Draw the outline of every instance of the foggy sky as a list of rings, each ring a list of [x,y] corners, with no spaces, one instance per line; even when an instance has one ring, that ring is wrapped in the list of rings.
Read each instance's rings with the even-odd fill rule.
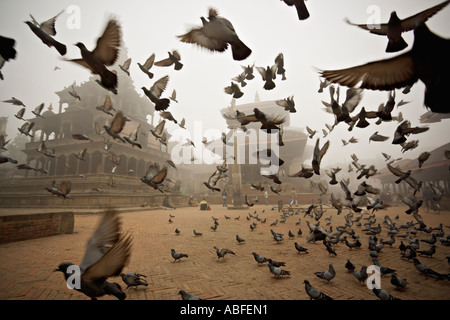
[[[330,148],[323,160],[324,165],[349,161],[351,153],[357,153],[361,159],[381,157],[381,152],[413,159],[424,151],[429,151],[449,141],[449,120],[429,125],[431,130],[409,139],[419,139],[419,147],[402,155],[400,146],[391,144],[391,139],[382,143],[368,142],[370,135],[375,132],[392,137],[398,122],[376,124],[372,120],[370,126],[363,129],[355,128],[350,133],[345,124],[340,124],[326,138],[322,138],[321,129],[334,122],[334,116],[325,112],[321,101],[330,101],[328,88],[318,94],[319,76],[316,69],[339,69],[395,56],[403,52],[391,54],[384,52],[388,38],[375,35],[343,22],[346,17],[355,23],[365,23],[379,14],[381,22],[387,22],[391,11],[396,10],[399,17],[404,18],[442,2],[438,1],[311,0],[306,2],[311,17],[304,21],[299,21],[295,9],[278,0],[233,0],[95,1],[48,1],[2,0],[0,4],[0,35],[16,39],[17,58],[6,63],[1,70],[5,79],[0,82],[0,101],[16,97],[27,105],[26,118],[32,118],[31,110],[41,103],[45,102],[45,111],[51,102],[56,113],[58,109],[58,97],[54,93],[75,82],[79,84],[89,79],[90,74],[88,70],[66,60],[80,57],[79,49],[72,44],[83,42],[91,51],[104,29],[107,19],[114,15],[121,23],[124,43],[132,60],[130,72],[138,93],[142,95],[141,86],[149,87],[162,76],[169,75],[170,79],[164,96],[168,96],[176,88],[179,104],[172,102],[168,110],[178,119],[185,118],[187,130],[194,132],[193,121],[202,121],[203,131],[213,127],[225,131],[226,124],[219,111],[230,104],[231,96],[224,93],[224,87],[230,85],[232,78],[242,72],[241,66],[252,65],[265,67],[274,63],[274,59],[281,51],[284,55],[287,80],[275,79],[276,88],[269,91],[263,90],[263,81],[255,68],[253,79],[242,89],[244,96],[236,101],[236,105],[254,102],[256,92],[261,101],[281,99],[294,95],[297,113],[291,115],[291,126],[303,128],[307,125],[320,132],[315,137],[321,137],[321,145],[330,139]],[[233,61],[230,49],[222,53],[213,53],[190,44],[180,42],[175,35],[184,34],[191,26],[201,26],[200,16],[206,16],[210,6],[216,8],[219,14],[232,22],[238,35],[253,51],[245,61]],[[40,22],[50,18],[65,9],[56,22],[57,40],[67,45],[68,53],[62,58],[55,49],[46,47],[31,31],[24,21],[30,20],[30,13]],[[396,90],[396,103],[402,99],[413,102],[394,110],[395,116],[400,110],[413,126],[419,125],[419,116],[427,111],[423,104],[424,85],[418,81],[409,94],[403,95],[400,90]],[[154,52],[157,60],[167,57],[167,51],[178,50],[184,67],[181,71],[153,66],[155,77],[151,80],[138,69],[137,62],[143,63]],[[432,31],[445,38],[450,38],[450,5],[426,22]],[[372,111],[388,100],[388,92],[365,90],[363,99],[355,113],[363,106]],[[23,123],[13,117],[20,107],[0,102],[0,116],[9,116],[7,133],[12,140],[18,132],[16,128]],[[361,142],[343,147],[340,139],[348,139],[354,135]],[[402,34],[409,46],[403,51],[410,50],[413,40],[413,32]],[[340,103],[344,100],[346,87],[342,87]],[[168,122],[166,126],[170,132],[176,126]],[[111,68],[121,72],[117,65],[124,61],[119,61]],[[310,139],[308,144],[313,145],[316,139]],[[62,69],[54,72],[55,65]]]

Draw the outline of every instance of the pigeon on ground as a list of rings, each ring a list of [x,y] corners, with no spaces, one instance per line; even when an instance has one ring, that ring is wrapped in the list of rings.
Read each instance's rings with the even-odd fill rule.
[[[202,236],[202,233],[197,231],[194,229],[193,232],[195,236]]]
[[[443,280],[445,279],[450,280],[450,274],[442,274],[435,271],[421,263],[416,257],[413,257],[412,259],[414,263],[415,268],[422,274],[426,276],[430,276],[437,277],[437,280]]]
[[[450,1],[444,1],[444,2],[404,19],[400,19],[397,15],[396,11],[392,11],[388,22],[376,25],[370,24],[353,24],[347,19],[346,21],[350,24],[361,28],[367,30],[371,33],[383,36],[387,36],[389,40],[385,52],[397,52],[406,48],[407,44],[402,37],[402,33],[412,30],[421,24],[425,23],[430,18],[445,7]]]
[[[120,275],[125,284],[127,285],[126,289],[133,287],[136,289],[139,286],[148,286],[148,284],[146,280],[141,277],[145,275],[143,275],[137,274],[139,273],[130,272],[128,273],[121,273]]]
[[[432,257],[436,252],[436,247],[433,243],[429,249],[425,250],[416,250],[416,253],[419,255],[423,256]]]
[[[256,253],[257,252],[252,252],[252,254],[254,257],[254,258],[258,263],[260,265],[266,262],[268,262],[268,259],[267,259],[263,256]]]
[[[303,247],[296,242],[294,244],[295,248],[298,252],[299,253],[303,253],[301,252],[308,253],[308,249]]]
[[[224,260],[225,255],[229,253],[235,255],[235,254],[232,250],[225,248],[219,249],[218,247],[214,246],[214,248],[216,251],[217,257],[218,257],[217,259],[223,258]]]
[[[77,282],[73,283],[74,289],[86,295],[94,300],[107,294],[122,300],[126,298],[126,294],[122,290],[119,284],[107,281],[108,277],[118,276],[129,261],[131,253],[132,239],[131,235],[120,231],[121,222],[116,211],[112,210],[107,210],[103,216],[94,233],[88,241],[83,259],[79,267],[80,273],[80,286],[76,288]],[[63,262],[55,270],[63,273],[68,285],[69,277],[74,276],[71,269],[77,266],[70,262]]]
[[[110,19],[107,24],[103,33],[97,40],[96,46],[94,50],[90,51],[86,48],[84,44],[80,42],[76,43],[76,45],[80,50],[82,58],[69,60],[82,66],[90,70],[92,73],[97,74],[101,77],[100,83],[103,87],[116,93],[118,82],[117,74],[105,68],[114,64],[119,56],[119,51],[121,44],[121,38],[122,36],[121,27],[118,21],[114,19]]]
[[[400,299],[393,296],[389,293],[383,289],[379,288],[377,288],[374,286],[373,285],[372,292],[381,300],[400,300]]]
[[[348,271],[349,273],[353,273],[355,269],[355,265],[353,263],[352,264],[348,258],[347,261],[345,265],[345,267]]]
[[[171,255],[174,259],[174,262],[178,260],[179,262],[181,258],[186,257],[187,259],[188,255],[188,254],[181,253],[176,251],[172,248],[171,251]]]
[[[142,87],[142,89],[147,97],[155,104],[155,110],[157,111],[161,111],[165,110],[169,107],[170,103],[170,99],[168,98],[161,98],[161,94],[163,93],[167,86],[169,80],[169,76],[167,75],[166,75],[157,80],[151,87],[150,89],[145,88],[147,87]]]
[[[397,275],[395,272],[391,274],[391,278],[390,283],[396,287],[396,290],[404,290],[406,287],[407,283],[406,279],[404,279],[397,277]]]
[[[269,268],[270,272],[275,276],[273,277],[278,277],[284,275],[290,275],[290,271],[285,270],[280,268],[273,265],[270,262],[266,264]]]
[[[444,113],[450,113],[450,108],[441,102],[446,100],[447,91],[450,86],[450,78],[445,75],[446,70],[450,70],[450,60],[447,58],[450,54],[449,40],[440,37],[429,30],[424,22],[414,28],[414,42],[411,50],[395,57],[368,63],[367,64],[345,69],[337,70],[327,70],[321,71],[321,75],[328,80],[334,83],[338,83],[343,86],[354,87],[361,82],[360,88],[375,90],[391,90],[411,85],[420,80],[425,84],[424,105],[433,112]]]
[[[154,63],[155,66],[167,67],[173,65],[175,70],[179,70],[182,69],[183,65],[180,61],[181,57],[178,51],[176,50],[171,51],[173,52],[168,52],[168,58],[163,59],[155,62]]]
[[[207,21],[204,17],[201,17],[203,25],[199,27],[192,28],[190,31],[183,35],[177,36],[181,41],[187,43],[193,43],[209,50],[213,51],[224,52],[230,44],[232,52],[233,59],[239,61],[246,59],[252,52],[240,39],[237,34],[234,27],[229,20],[218,15],[218,11],[210,7]]]
[[[179,294],[181,295],[182,300],[203,300],[193,294],[189,293],[187,293],[187,292],[183,290],[179,290]]]
[[[305,288],[305,290],[307,294],[310,298],[310,300],[333,300],[332,298],[319,290],[311,286],[310,282],[308,280],[304,280]]]
[[[43,22],[39,23],[34,19],[31,14],[32,21],[24,21],[30,28],[35,35],[45,44],[49,47],[54,47],[63,57],[67,53],[67,49],[65,45],[57,41],[52,37],[56,35],[55,23],[57,18],[63,11],[62,11],[55,16]]]
[[[368,278],[367,270],[367,266],[362,266],[360,271],[356,271],[352,272],[352,276],[353,274],[357,280],[362,284],[360,285],[364,285],[365,280]]]
[[[317,272],[314,273],[317,277],[328,281],[329,284],[331,284],[331,280],[336,276],[335,268],[334,270],[333,264],[329,264],[329,268],[327,271]]]
[[[242,243],[245,242],[245,239],[242,238],[238,235],[236,235],[236,239],[238,243]]]

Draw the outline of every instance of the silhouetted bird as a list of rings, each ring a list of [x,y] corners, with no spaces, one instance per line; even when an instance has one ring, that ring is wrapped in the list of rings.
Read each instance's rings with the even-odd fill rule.
[[[154,62],[154,65],[157,66],[166,67],[174,65],[174,69],[177,70],[178,70],[182,69],[183,65],[180,61],[181,57],[178,51],[176,50],[171,51],[173,52],[168,52],[168,58]]]
[[[263,88],[266,90],[271,90],[275,88],[276,86],[275,82],[273,80],[277,79],[276,78],[277,65],[275,64],[271,66],[267,66],[266,68],[262,67],[256,67],[258,71],[262,77],[263,82],[264,80],[264,84]]]
[[[369,31],[369,32],[374,34],[388,37],[388,42],[385,52],[395,52],[400,51],[407,47],[407,44],[402,37],[402,33],[412,30],[417,26],[426,22],[431,17],[445,7],[450,1],[446,1],[421,12],[404,19],[400,19],[397,15],[396,11],[392,11],[388,22],[376,25],[370,24],[353,24],[347,19],[348,23]]]
[[[80,273],[80,287],[76,287],[76,283],[72,283],[74,289],[86,295],[94,300],[106,294],[114,296],[122,300],[126,298],[126,294],[122,290],[119,284],[107,281],[108,277],[118,276],[129,261],[131,253],[132,240],[131,236],[120,231],[120,221],[117,212],[111,210],[106,211],[94,233],[88,241],[83,259],[79,267]],[[67,281],[76,269],[71,269],[77,266],[70,262],[62,262],[55,271],[63,272],[67,284],[71,284]]]
[[[331,141],[327,141],[322,147],[322,148],[319,147],[320,139],[321,138],[317,138],[313,153],[312,166],[313,170],[315,174],[320,175],[320,164],[323,157],[327,151],[329,147]]]
[[[329,70],[321,71],[322,76],[331,82],[350,87],[354,87],[361,82],[360,88],[375,90],[391,90],[411,85],[420,80],[425,84],[425,92],[424,105],[433,112],[450,113],[450,109],[447,104],[441,102],[447,100],[447,91],[450,86],[450,77],[446,74],[450,67],[450,40],[445,39],[438,36],[429,30],[425,23],[415,27],[414,32],[414,42],[411,50],[407,52],[392,58],[381,60],[350,68],[338,70]]]
[[[233,96],[233,98],[237,99],[243,96],[244,93],[241,90],[238,84],[231,82],[230,86],[225,87],[224,89],[225,93],[226,93]]]
[[[155,104],[155,110],[160,111],[164,110],[168,108],[170,103],[170,99],[166,98],[160,98],[162,93],[163,93],[167,86],[169,80],[169,76],[166,75],[155,82],[150,89],[144,88],[146,87],[142,87],[142,89],[147,97]]]
[[[145,62],[143,65],[139,63],[137,63],[142,72],[143,72],[151,79],[152,79],[154,75],[153,73],[149,71],[153,65],[154,63],[155,58],[155,54],[153,53]]]
[[[97,40],[96,46],[94,50],[90,51],[86,48],[84,44],[80,42],[76,43],[76,45],[80,50],[82,58],[69,60],[78,64],[90,70],[94,74],[98,74],[101,78],[100,84],[105,88],[116,93],[118,83],[117,74],[105,68],[114,64],[119,56],[119,49],[121,45],[121,28],[117,20],[113,19],[110,19],[107,24],[103,33]]]
[[[295,6],[299,20],[306,20],[310,15],[308,10],[305,4],[305,0],[282,0],[283,2],[289,6]]]
[[[52,36],[56,36],[55,22],[57,18],[63,11],[62,11],[52,18],[41,23],[39,23],[30,15],[32,19],[32,22],[28,21],[25,22],[30,28],[35,35],[45,44],[49,47],[53,47],[62,55],[66,55],[67,49],[65,45],[55,40]]]
[[[295,113],[296,111],[295,106],[295,102],[293,96],[291,96],[286,98],[278,100],[275,101],[277,105],[284,108],[284,110],[288,111],[291,113]]]
[[[192,28],[188,33],[178,36],[181,42],[193,43],[212,51],[224,52],[230,44],[232,52],[233,59],[238,61],[246,59],[252,52],[240,39],[237,34],[234,27],[229,20],[218,15],[217,9],[209,8],[208,22],[204,17],[201,17],[203,25],[200,27]]]
[[[119,65],[120,69],[125,72],[129,77],[130,75],[129,69],[131,64],[132,59],[130,58],[126,59],[122,65]]]
[[[118,134],[122,132],[122,131],[126,123],[126,118],[123,113],[123,112],[119,110],[115,115],[111,122],[109,126],[108,125],[104,125],[103,127],[108,134],[115,140],[117,139],[125,143],[125,140]]]

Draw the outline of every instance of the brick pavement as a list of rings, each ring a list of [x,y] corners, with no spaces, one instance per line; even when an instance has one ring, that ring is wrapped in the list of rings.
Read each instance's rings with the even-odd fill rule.
[[[149,287],[127,290],[127,300],[180,300],[178,292],[181,288],[204,299],[219,300],[300,300],[310,299],[305,293],[303,280],[308,279],[313,285],[337,300],[375,300],[379,299],[366,287],[360,285],[354,276],[348,273],[344,267],[346,260],[350,259],[359,268],[372,263],[367,250],[368,237],[359,226],[352,226],[362,243],[362,248],[350,250],[342,243],[335,245],[338,256],[329,256],[322,243],[305,243],[308,230],[306,221],[317,222],[312,218],[301,214],[289,216],[284,223],[279,222],[276,226],[269,226],[276,219],[280,219],[280,213],[269,206],[259,205],[243,210],[229,210],[213,204],[211,211],[200,211],[198,207],[120,213],[124,229],[132,233],[134,240],[130,264],[123,270],[142,273],[148,276]],[[82,293],[67,289],[62,274],[51,271],[62,261],[71,261],[77,264],[81,262],[86,242],[96,227],[101,215],[76,215],[74,233],[0,245],[0,299],[55,300],[73,300],[87,299]],[[399,298],[409,300],[418,299],[423,300],[450,299],[450,281],[437,281],[419,274],[412,262],[400,258],[398,246],[401,238],[397,237],[395,245],[383,247],[378,259],[381,264],[396,269],[399,277],[406,278],[409,284],[404,292],[398,292],[390,283],[390,277],[382,277],[381,282],[382,288]],[[430,258],[418,257],[421,262],[441,273],[450,273],[450,268],[445,257],[450,255],[450,248],[437,243],[437,254]],[[266,265],[258,265],[251,255],[252,250],[274,260],[287,262],[284,269],[291,271],[290,277],[274,278]],[[385,215],[389,215],[393,220],[397,214],[401,217],[395,221],[398,226],[413,219],[404,213],[405,207],[392,207],[387,210],[376,212],[377,223],[382,224],[383,230],[379,238],[387,239],[387,230],[382,223]],[[443,222],[446,236],[450,231],[450,211],[438,213],[422,213],[426,223],[434,228]],[[325,218],[331,215],[333,230],[344,223],[344,213],[337,217],[335,209],[329,208],[319,222],[327,229]],[[328,270],[328,263],[333,263],[337,274],[331,285],[315,276],[313,272]],[[217,261],[214,246],[232,249],[237,255],[227,255],[224,260]],[[170,254],[171,247],[190,256],[175,263]],[[309,254],[298,254],[294,247],[295,240],[309,249]],[[269,229],[285,234],[285,239],[280,243],[274,241]],[[286,235],[290,229],[295,235],[300,226],[304,235],[291,239]],[[267,218],[266,224],[247,217],[250,212],[253,216],[255,211],[260,218]],[[219,225],[216,231],[209,229],[213,224],[212,216],[218,218]],[[236,233],[245,239],[245,243],[239,245],[235,239]],[[420,239],[430,238],[430,234],[419,232],[416,237]],[[249,227],[254,220],[258,224],[253,232]],[[202,236],[194,236],[193,229],[202,232]],[[430,245],[420,242],[421,249],[427,249]],[[173,223],[169,223],[169,214],[175,215]],[[176,227],[182,231],[180,235],[175,234]],[[123,285],[122,280],[118,277],[114,280]],[[99,299],[115,299],[107,296]],[[295,225],[300,217],[301,224]]]

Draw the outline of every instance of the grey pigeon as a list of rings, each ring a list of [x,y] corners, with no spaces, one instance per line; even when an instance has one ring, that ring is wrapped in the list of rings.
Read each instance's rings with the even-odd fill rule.
[[[257,264],[262,264],[269,261],[267,260],[269,259],[267,259],[263,256],[256,253],[257,252],[252,252],[252,254],[254,257],[254,259],[259,263]]]
[[[381,300],[400,300],[400,299],[393,296],[389,293],[383,289],[379,288],[376,288],[375,285],[372,289],[372,292]]]
[[[421,24],[425,23],[430,18],[446,6],[450,1],[444,1],[444,2],[422,11],[404,19],[400,19],[397,15],[396,11],[392,11],[388,22],[376,25],[368,24],[353,24],[347,19],[348,23],[369,31],[369,32],[374,34],[388,37],[388,42],[385,52],[395,52],[400,51],[407,47],[407,44],[402,37],[402,33],[412,30]]]
[[[129,70],[132,59],[130,58],[129,58],[121,65],[119,65],[120,69],[125,72],[129,77],[130,75],[130,74]]]
[[[201,232],[197,232],[194,228],[193,232],[195,236],[202,236],[202,233]]]
[[[430,31],[426,24],[422,23],[414,28],[414,42],[411,50],[391,58],[372,62],[362,65],[345,69],[335,70],[327,70],[321,71],[322,76],[333,83],[338,83],[343,86],[354,87],[361,82],[360,88],[375,90],[391,90],[413,84],[420,80],[425,84],[424,105],[433,112],[449,113],[450,110],[446,104],[441,103],[446,100],[447,91],[450,85],[450,78],[445,74],[450,67],[449,52],[450,48],[449,44],[450,40],[442,38]],[[392,65],[396,66],[394,69]]]
[[[270,271],[274,276],[274,277],[278,277],[284,275],[290,275],[290,272],[286,270],[284,270],[279,267],[277,267],[269,263],[265,264],[269,267]]]
[[[163,93],[167,86],[169,80],[169,76],[167,75],[166,75],[157,80],[148,90],[146,87],[142,87],[142,89],[147,97],[155,104],[155,110],[160,111],[166,110],[169,107],[170,103],[170,99],[166,98],[161,98],[161,94]]]
[[[155,54],[153,53],[145,62],[143,65],[139,63],[137,63],[141,71],[145,73],[151,79],[152,79],[154,75],[153,73],[149,71],[153,65],[155,60]]]
[[[173,65],[175,70],[178,70],[182,69],[183,65],[180,61],[181,57],[178,51],[176,50],[171,51],[173,52],[168,52],[168,58],[163,59],[155,62],[154,63],[155,66],[167,67]]]
[[[32,21],[24,21],[30,28],[35,35],[45,44],[49,47],[54,47],[62,56],[66,54],[67,49],[65,45],[57,41],[52,37],[56,35],[55,22],[57,18],[63,11],[62,11],[55,16],[39,24],[30,14]]]
[[[333,264],[329,264],[329,268],[327,271],[317,272],[314,273],[317,277],[328,281],[329,284],[331,284],[331,280],[336,276],[335,268],[334,270]]]
[[[348,258],[347,261],[345,265],[345,267],[348,271],[349,273],[353,273],[355,269],[355,265],[353,263],[352,264]]]
[[[120,25],[116,19],[109,19],[103,33],[97,40],[95,50],[89,51],[83,43],[79,42],[75,44],[79,48],[82,57],[79,59],[73,59],[68,61],[76,63],[90,70],[92,73],[97,74],[101,77],[101,81],[99,82],[103,87],[116,93],[118,82],[117,74],[105,68],[114,64],[119,56],[119,49],[121,45],[121,40],[122,34]]]
[[[241,238],[240,236],[236,234],[236,239],[238,243],[241,243],[245,242],[245,239]]]
[[[396,290],[404,290],[406,287],[407,283],[406,279],[399,278],[396,273],[392,273],[390,283],[396,287]]]
[[[215,251],[216,249],[216,253],[219,261],[220,258],[223,258],[224,260],[225,255],[229,253],[230,254],[236,255],[235,254],[232,250],[225,248],[219,249],[218,247],[214,246]]]
[[[450,280],[450,274],[441,274],[435,271],[421,263],[416,257],[413,257],[412,259],[414,263],[415,268],[422,274],[426,276],[432,276],[437,278],[437,280],[441,280],[445,279]]]
[[[364,285],[365,280],[368,278],[367,270],[367,266],[362,266],[360,271],[358,271],[352,272],[352,276],[353,274],[357,280],[362,284],[360,285]]]
[[[301,252],[308,253],[308,249],[303,247],[296,242],[294,244],[295,248],[298,252],[299,253],[303,253]]]
[[[251,49],[246,46],[238,36],[234,27],[229,20],[218,15],[217,9],[209,8],[208,21],[202,17],[203,26],[192,28],[190,31],[183,35],[177,36],[182,42],[195,44],[212,51],[224,52],[230,44],[231,47],[233,59],[239,61],[246,59],[251,53]]]
[[[103,216],[94,233],[88,241],[83,259],[79,267],[80,271],[80,287],[75,289],[94,300],[107,294],[112,295],[122,300],[126,298],[126,294],[122,290],[119,284],[107,281],[108,277],[118,276],[129,261],[131,253],[132,237],[129,235],[120,231],[121,222],[116,211],[112,210],[107,210]],[[62,262],[55,271],[63,272],[66,282],[71,275],[68,269],[74,267],[74,264],[70,262]]]
[[[122,279],[127,286],[126,289],[130,288],[131,287],[137,288],[139,286],[148,286],[148,284],[146,280],[141,278],[142,275],[132,272],[128,272],[130,273],[121,273],[120,275]]]
[[[181,258],[186,257],[187,259],[188,255],[188,254],[181,253],[176,251],[172,248],[171,251],[171,255],[174,259],[174,262],[178,260],[179,262]]]
[[[155,164],[150,164],[145,175],[146,176],[141,177],[141,181],[151,187],[155,190],[158,190],[163,193],[164,192],[163,188],[164,184],[163,183],[167,175],[168,171],[168,170],[167,166],[159,167],[161,166],[157,163],[153,163]]]
[[[193,294],[189,293],[188,293],[184,290],[179,290],[179,294],[181,295],[182,300],[203,300]]]
[[[310,298],[310,300],[333,300],[331,297],[322,292],[316,288],[312,287],[309,281],[308,280],[304,280],[305,288],[305,290],[307,294]]]

